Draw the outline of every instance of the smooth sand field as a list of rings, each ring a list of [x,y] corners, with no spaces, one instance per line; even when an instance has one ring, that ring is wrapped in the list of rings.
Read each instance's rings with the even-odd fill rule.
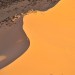
[[[67,0],[61,0],[56,6],[51,9],[47,11],[42,13],[43,12],[32,13],[30,14],[25,16],[24,21],[24,29],[28,36],[30,40],[31,44],[31,45],[27,52],[24,54],[18,59],[14,62],[8,66],[1,70],[0,71],[0,75],[75,75],[75,1]]]

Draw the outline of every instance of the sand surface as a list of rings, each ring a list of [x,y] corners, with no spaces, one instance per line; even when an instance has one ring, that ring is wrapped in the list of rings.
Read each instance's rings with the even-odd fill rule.
[[[1,5],[0,10],[0,69],[6,66],[12,62],[20,56],[29,48],[30,44],[29,38],[27,36],[23,29],[23,15],[27,13],[30,9],[31,10],[36,11],[34,10],[44,11],[49,10],[47,9],[51,8],[57,4],[59,0],[5,0],[7,1],[1,0],[0,3],[0,7]]]

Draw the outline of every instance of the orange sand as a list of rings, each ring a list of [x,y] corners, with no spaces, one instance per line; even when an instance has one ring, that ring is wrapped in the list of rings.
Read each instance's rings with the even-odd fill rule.
[[[31,43],[31,45],[27,52],[24,54],[14,62],[8,66],[1,70],[0,71],[0,75],[52,75],[50,74],[57,75],[75,75],[75,1],[67,0],[61,0],[56,6],[46,12],[42,13],[42,12],[33,13],[26,16],[25,17],[24,22],[25,20],[24,30],[25,30],[27,34],[30,39]]]

